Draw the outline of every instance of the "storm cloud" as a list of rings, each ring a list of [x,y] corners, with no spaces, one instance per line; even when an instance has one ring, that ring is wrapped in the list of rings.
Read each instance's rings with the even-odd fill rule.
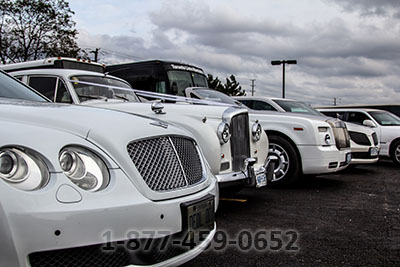
[[[303,100],[313,104],[331,104],[334,98],[341,98],[341,104],[364,103],[386,103],[400,101],[400,79],[398,74],[400,70],[400,22],[392,18],[400,9],[400,1],[381,1],[343,0],[336,1],[324,0],[320,3],[328,3],[330,8],[338,14],[323,20],[303,19],[282,20],[271,10],[263,10],[262,16],[252,16],[244,13],[233,4],[222,8],[217,8],[204,1],[183,1],[177,0],[164,2],[147,14],[150,25],[147,38],[141,36],[132,31],[130,35],[92,34],[81,28],[78,42],[104,48],[103,62],[111,63],[144,59],[162,59],[186,62],[203,68],[206,72],[223,79],[231,74],[236,76],[244,89],[250,92],[250,79],[256,79],[256,95],[281,96],[282,68],[278,66],[271,66],[270,61],[277,59],[297,59],[299,64],[287,66],[286,79],[287,97]],[[374,19],[365,19],[365,15],[373,15]],[[348,12],[356,13],[349,18]]]

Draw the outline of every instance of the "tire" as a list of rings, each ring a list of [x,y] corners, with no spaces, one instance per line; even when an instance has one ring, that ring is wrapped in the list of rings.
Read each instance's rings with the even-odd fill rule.
[[[278,161],[275,163],[275,167],[273,177],[271,184],[276,185],[291,185],[296,183],[299,179],[301,172],[300,163],[300,159],[293,145],[287,140],[279,136],[271,135],[269,138],[269,155],[274,155],[278,157]]]
[[[391,147],[390,152],[390,156],[392,160],[395,164],[395,165],[400,166],[400,140],[397,140]]]

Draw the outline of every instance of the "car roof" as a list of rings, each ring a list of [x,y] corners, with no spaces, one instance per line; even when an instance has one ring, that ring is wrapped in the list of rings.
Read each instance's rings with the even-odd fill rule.
[[[56,75],[65,77],[69,77],[73,75],[85,75],[89,76],[110,77],[124,82],[125,83],[129,84],[124,80],[120,78],[110,75],[106,75],[102,73],[90,71],[83,70],[69,69],[58,69],[52,68],[50,69],[35,69],[16,71],[9,72],[9,74],[13,76],[24,75],[30,75],[34,74],[39,75]]]
[[[374,111],[381,112],[388,112],[384,110],[375,109],[365,108],[317,108],[317,110],[322,112],[324,111],[335,112],[333,111],[344,112],[351,111],[366,112],[370,112]]]
[[[287,101],[302,102],[294,99],[280,98],[276,97],[260,96],[233,96],[233,98],[238,99],[243,99],[260,100],[282,100]]]

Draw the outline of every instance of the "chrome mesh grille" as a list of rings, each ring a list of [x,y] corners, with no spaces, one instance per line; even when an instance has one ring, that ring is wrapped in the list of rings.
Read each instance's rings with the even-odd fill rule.
[[[193,140],[184,137],[176,136],[165,136],[156,138],[135,141],[128,144],[127,150],[131,159],[149,188],[155,191],[167,191],[190,186],[202,181],[203,177],[201,160]]]
[[[249,129],[249,122],[248,113],[243,113],[245,114],[240,114],[233,117],[230,124],[231,140],[232,171],[240,171],[244,165],[244,160],[250,156]]]
[[[349,131],[349,133],[351,140],[357,144],[366,146],[370,146],[371,144],[371,143],[367,135],[363,133],[357,132]]]

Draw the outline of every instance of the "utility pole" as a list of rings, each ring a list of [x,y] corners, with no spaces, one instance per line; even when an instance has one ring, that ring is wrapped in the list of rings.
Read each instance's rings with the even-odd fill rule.
[[[96,48],[95,50],[90,52],[91,53],[95,54],[94,55],[94,62],[98,62],[98,56],[100,48]]]
[[[252,87],[251,92],[253,97],[254,95],[255,89],[254,91],[255,84],[255,80],[257,79],[250,79],[251,83],[251,89]]]
[[[274,60],[270,62],[272,63],[270,64],[275,65],[283,65],[283,70],[282,87],[282,98],[285,98],[285,65],[288,64],[297,64],[297,60]]]
[[[335,98],[337,97],[333,98],[334,104],[334,106],[336,106],[338,102],[339,104],[341,100],[341,98]]]

